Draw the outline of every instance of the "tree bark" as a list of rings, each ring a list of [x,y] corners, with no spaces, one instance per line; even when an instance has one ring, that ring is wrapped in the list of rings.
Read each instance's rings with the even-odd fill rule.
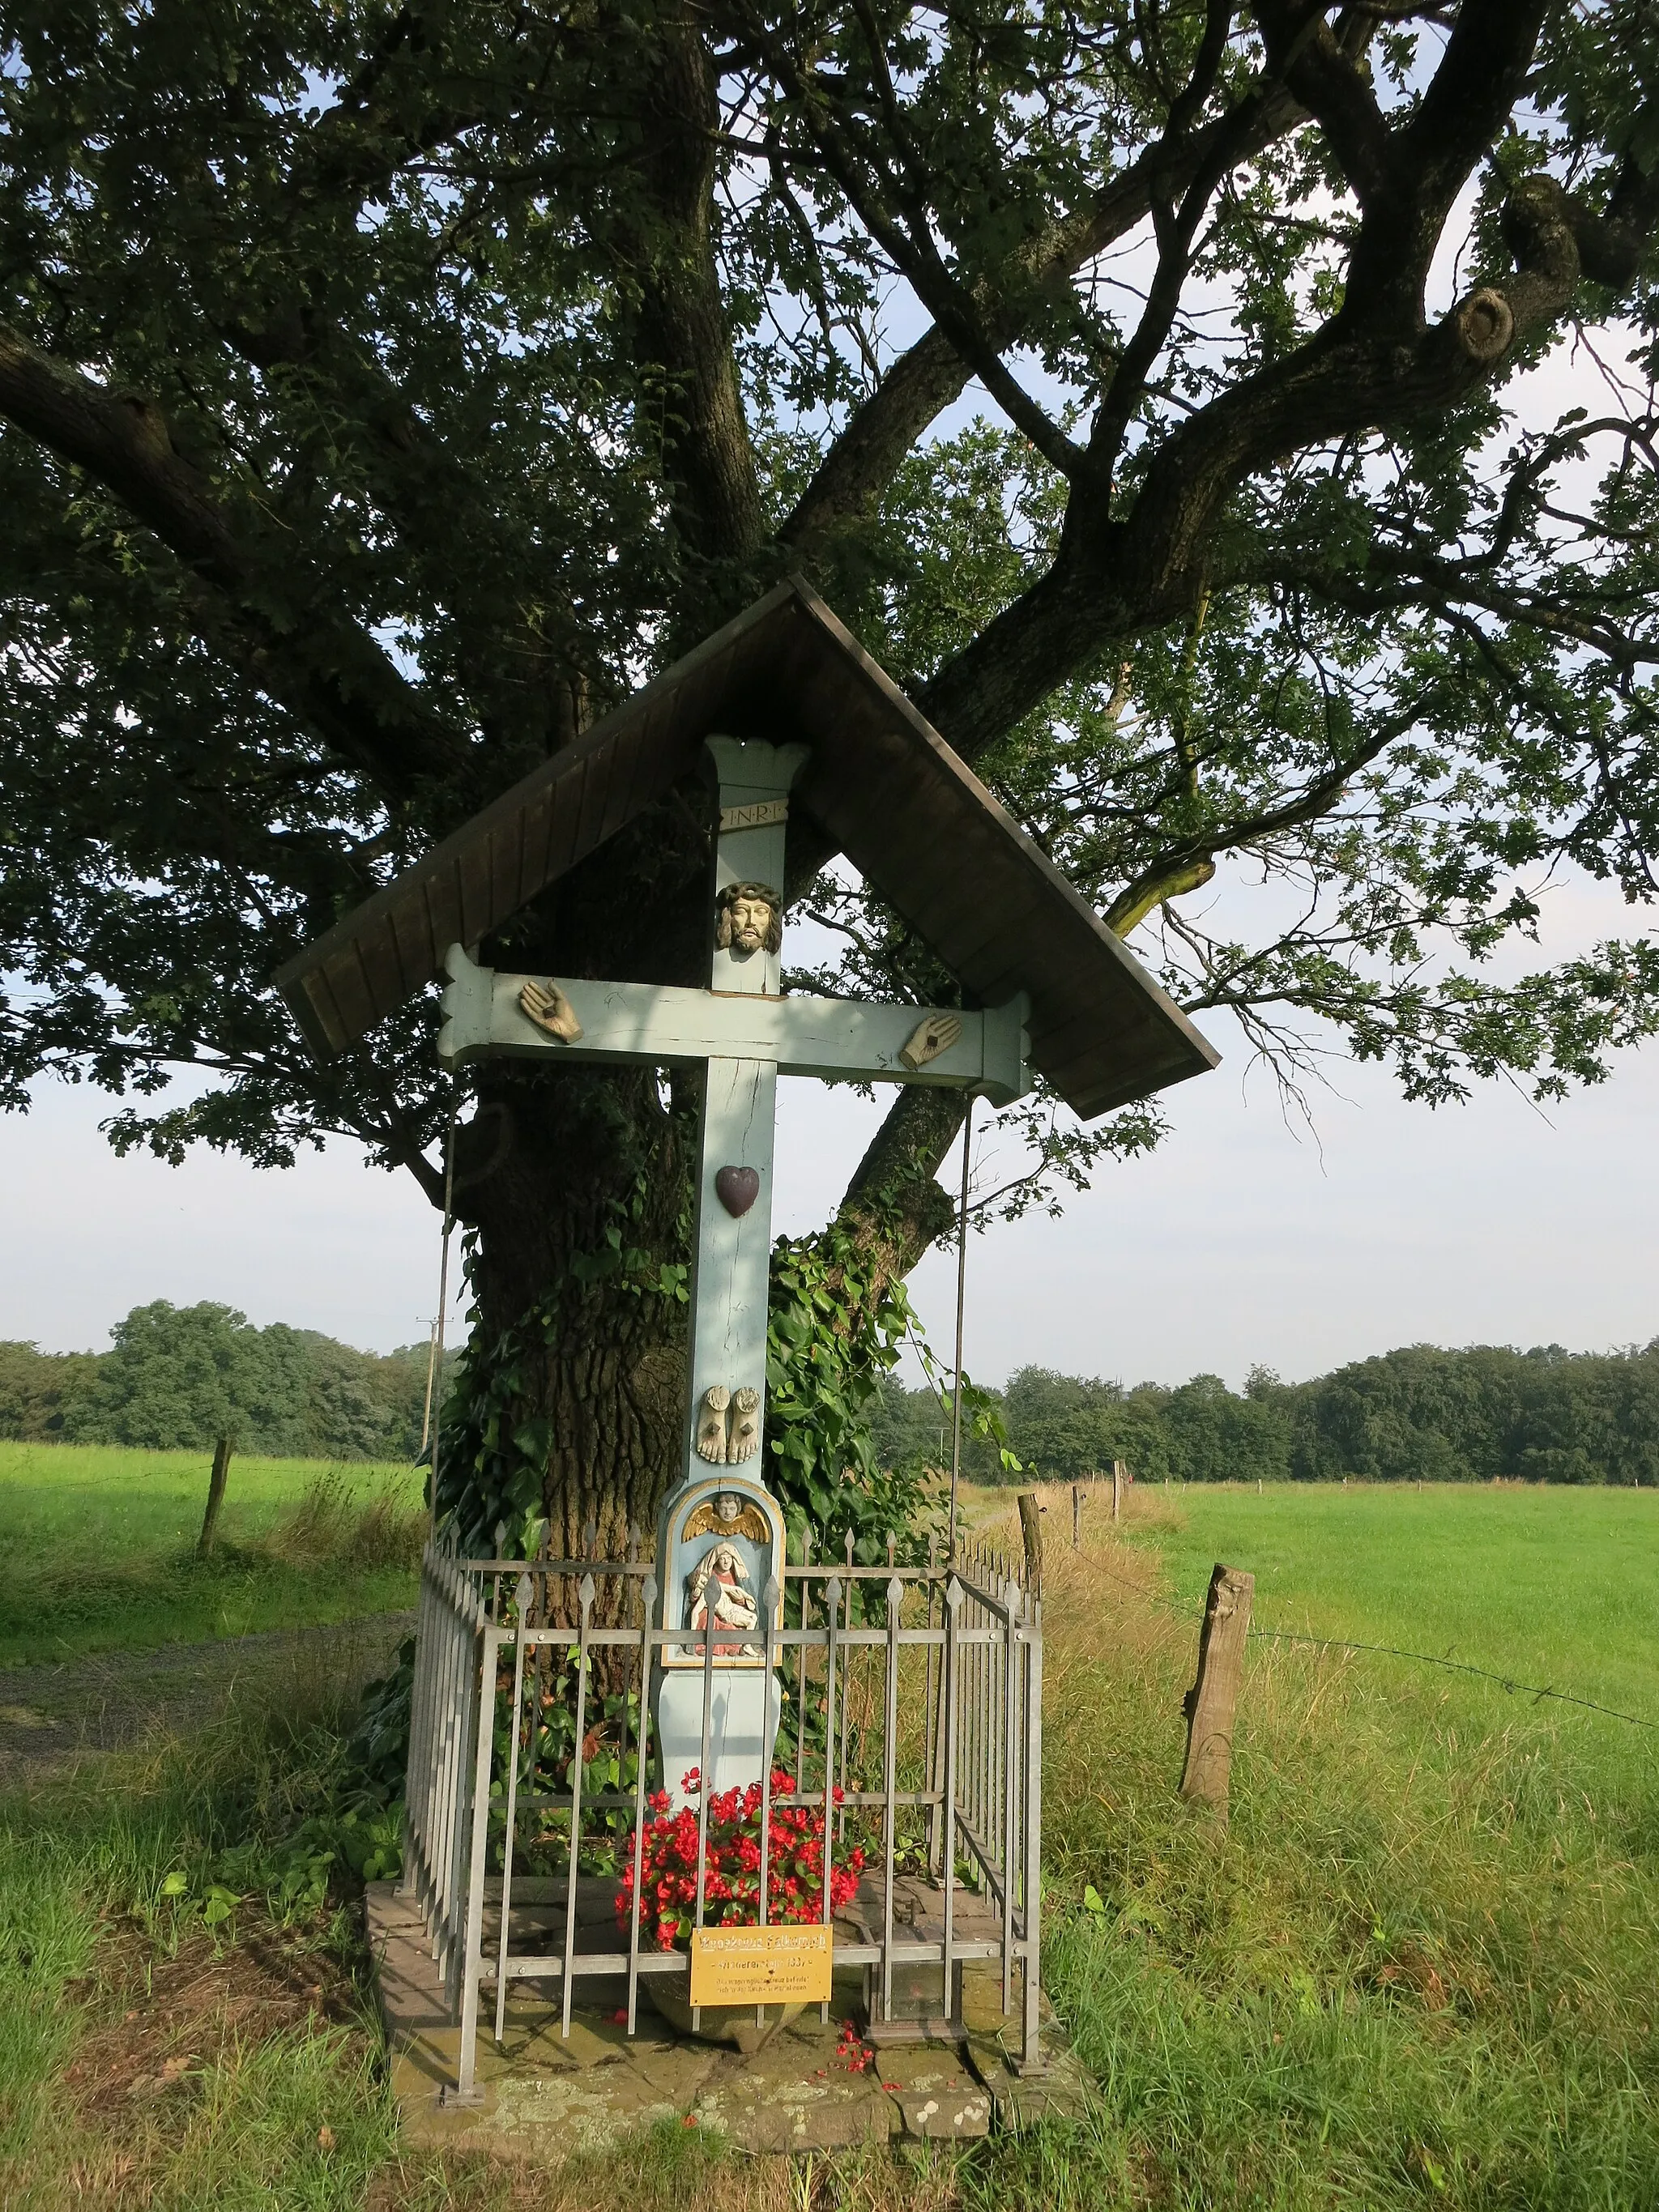
[[[955,1218],[953,1198],[936,1180],[936,1171],[961,1131],[965,1109],[963,1095],[947,1089],[902,1087],[860,1161],[840,1207],[840,1218],[866,1245],[879,1251],[887,1277],[907,1275]]]
[[[654,76],[647,89],[641,164],[653,212],[653,234],[635,241],[641,276],[639,328],[647,358],[659,368],[665,379],[662,448],[675,527],[694,571],[724,569],[735,572],[709,589],[704,574],[685,575],[677,611],[679,627],[689,637],[743,602],[748,562],[766,541],[766,521],[714,252],[713,196],[720,112],[714,69],[693,15],[669,14],[660,24]]]
[[[440,1510],[459,1510],[467,1549],[506,1520],[513,1542],[526,1514],[545,1516],[551,1554],[574,1559],[596,1541],[599,1557],[623,1558],[633,1535],[650,1545],[658,1505],[678,1464],[684,1409],[685,1308],[659,1273],[686,1261],[692,1116],[662,1104],[651,1072],[599,1073],[576,1068],[518,1075],[509,1068],[485,1077],[478,1113],[457,1139],[456,1212],[477,1234],[469,1271],[476,1305],[470,1357],[477,1367],[460,1394],[465,1414],[443,1446]]]

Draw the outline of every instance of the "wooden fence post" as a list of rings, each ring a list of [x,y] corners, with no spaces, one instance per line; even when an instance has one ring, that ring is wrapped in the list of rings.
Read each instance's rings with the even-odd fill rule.
[[[222,1436],[216,1443],[210,1474],[208,1498],[198,1548],[199,1556],[211,1555],[216,1537],[216,1528],[226,1490],[228,1466],[233,1449],[232,1439]]]
[[[1018,1494],[1018,1505],[1025,1558],[1027,1587],[1032,1595],[1040,1600],[1042,1593],[1043,1546],[1039,1504],[1035,1493],[1026,1492]]]
[[[1254,1576],[1217,1564],[1212,1571],[1200,1636],[1195,1682],[1182,1702],[1188,1725],[1186,1757],[1180,1790],[1182,1796],[1206,1804],[1224,1820],[1228,1811],[1232,1737],[1254,1593]]]
[[[1072,1486],[1072,1546],[1074,1552],[1080,1547],[1080,1517],[1082,1498],[1080,1485],[1074,1480]]]
[[[1117,1522],[1120,1517],[1121,1506],[1121,1496],[1125,1470],[1124,1462],[1115,1459],[1112,1468],[1112,1499],[1111,1517],[1114,1523]]]

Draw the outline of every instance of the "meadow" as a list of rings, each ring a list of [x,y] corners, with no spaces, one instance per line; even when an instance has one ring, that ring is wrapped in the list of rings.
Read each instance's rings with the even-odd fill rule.
[[[408,1467],[234,1455],[213,1556],[197,1556],[211,1455],[199,1452],[0,1442],[0,1510],[8,1550],[0,1584],[0,1668],[57,1662],[81,1653],[131,1650],[327,1622],[404,1607],[414,1602],[422,1472]]]
[[[1659,1978],[1659,1700],[1652,1633],[1656,1549],[1644,1493],[1567,1489],[1349,1486],[1136,1491],[1116,1540],[1103,1514],[1073,1554],[1066,1491],[1049,1494],[1050,1575],[1045,1833],[1052,1918],[1049,1984],[1105,2090],[1125,2158],[1180,2204],[1620,2208],[1659,2204],[1659,2058],[1651,1992]],[[1204,1586],[1215,1560],[1255,1571],[1259,1625],[1447,1656],[1619,1705],[1643,1727],[1419,1662],[1260,1636],[1253,1641],[1236,1726],[1231,1820],[1224,1835],[1172,1804]]]
[[[1350,1484],[1164,1485],[1134,1491],[1129,1539],[1156,1545],[1171,1600],[1197,1613],[1214,1561],[1255,1573],[1256,1628],[1396,1646],[1486,1668],[1522,1683],[1560,1690],[1659,1722],[1659,1492],[1625,1486]],[[1500,1717],[1475,1693],[1482,1717]]]
[[[678,2126],[616,2157],[514,2172],[404,2148],[378,2072],[346,1877],[328,1822],[352,1784],[346,1711],[327,1683],[295,1680],[187,1747],[155,1746],[13,1800],[0,1877],[0,2200],[22,2206],[489,2207],[491,2212],[583,2212],[622,2200],[644,2212],[708,2203],[725,2212],[985,2212],[1006,2206],[1178,2208],[1178,2212],[1643,2212],[1659,2204],[1659,1733],[1414,1662],[1263,1638],[1253,1642],[1237,1725],[1231,1821],[1223,1827],[1176,1797],[1202,1587],[1214,1559],[1255,1570],[1263,1624],[1492,1662],[1659,1719],[1651,1669],[1652,1552],[1645,1497],[1589,1491],[1135,1491],[1121,1528],[1093,1513],[1074,1553],[1066,1490],[1046,1492],[1045,1984],[1101,2091],[1089,2118],[958,2149],[746,2162]],[[975,1520],[1006,1513],[1006,1492],[975,1498]]]

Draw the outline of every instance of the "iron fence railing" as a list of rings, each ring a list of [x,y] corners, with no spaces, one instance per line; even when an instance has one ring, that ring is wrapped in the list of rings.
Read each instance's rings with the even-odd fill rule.
[[[871,2033],[902,2035],[917,2017],[960,2028],[962,1968],[973,1960],[1000,1966],[1003,2014],[1018,2014],[1021,2066],[1036,2063],[1039,1978],[1042,1645],[1040,1591],[1018,1563],[981,1544],[924,1567],[806,1562],[785,1567],[785,1591],[768,1584],[755,1640],[782,1694],[758,1765],[759,1917],[768,1912],[770,1813],[805,1806],[823,1824],[823,1878],[811,1917],[832,1923],[835,1966],[862,1968]],[[656,1627],[655,1576],[640,1562],[460,1558],[438,1542],[423,1560],[410,1752],[405,1885],[422,1910],[461,2045],[456,2093],[472,2094],[483,1992],[493,1987],[495,2035],[503,2036],[508,1988],[517,1981],[554,1984],[565,2035],[579,1982],[603,1976],[625,1985],[628,2033],[635,2033],[640,1984],[660,1981],[686,2002],[689,1960],[642,1941],[638,1902],[656,1754],[651,1687],[671,1647],[692,1648],[702,1680],[702,1775],[708,1776],[720,1668],[705,1631]],[[631,1899],[607,1948],[578,1922],[583,1877],[605,1877],[619,1893],[631,1868]],[[708,1908],[709,1796],[698,1795],[695,1925]],[[830,1898],[831,1861],[846,1867],[856,1845],[866,1855],[856,1896],[836,1911]],[[515,1936],[515,1901],[532,1898],[546,1911]]]

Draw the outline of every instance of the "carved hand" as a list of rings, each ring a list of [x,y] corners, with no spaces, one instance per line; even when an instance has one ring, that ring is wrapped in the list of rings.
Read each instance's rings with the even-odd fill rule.
[[[904,1064],[915,1071],[957,1043],[963,1034],[963,1023],[957,1015],[949,1012],[930,1014],[919,1026],[901,1050],[900,1056]]]
[[[569,999],[550,979],[541,982],[532,978],[522,986],[519,997],[519,1005],[526,1017],[544,1032],[565,1043],[579,1041],[584,1032]]]

